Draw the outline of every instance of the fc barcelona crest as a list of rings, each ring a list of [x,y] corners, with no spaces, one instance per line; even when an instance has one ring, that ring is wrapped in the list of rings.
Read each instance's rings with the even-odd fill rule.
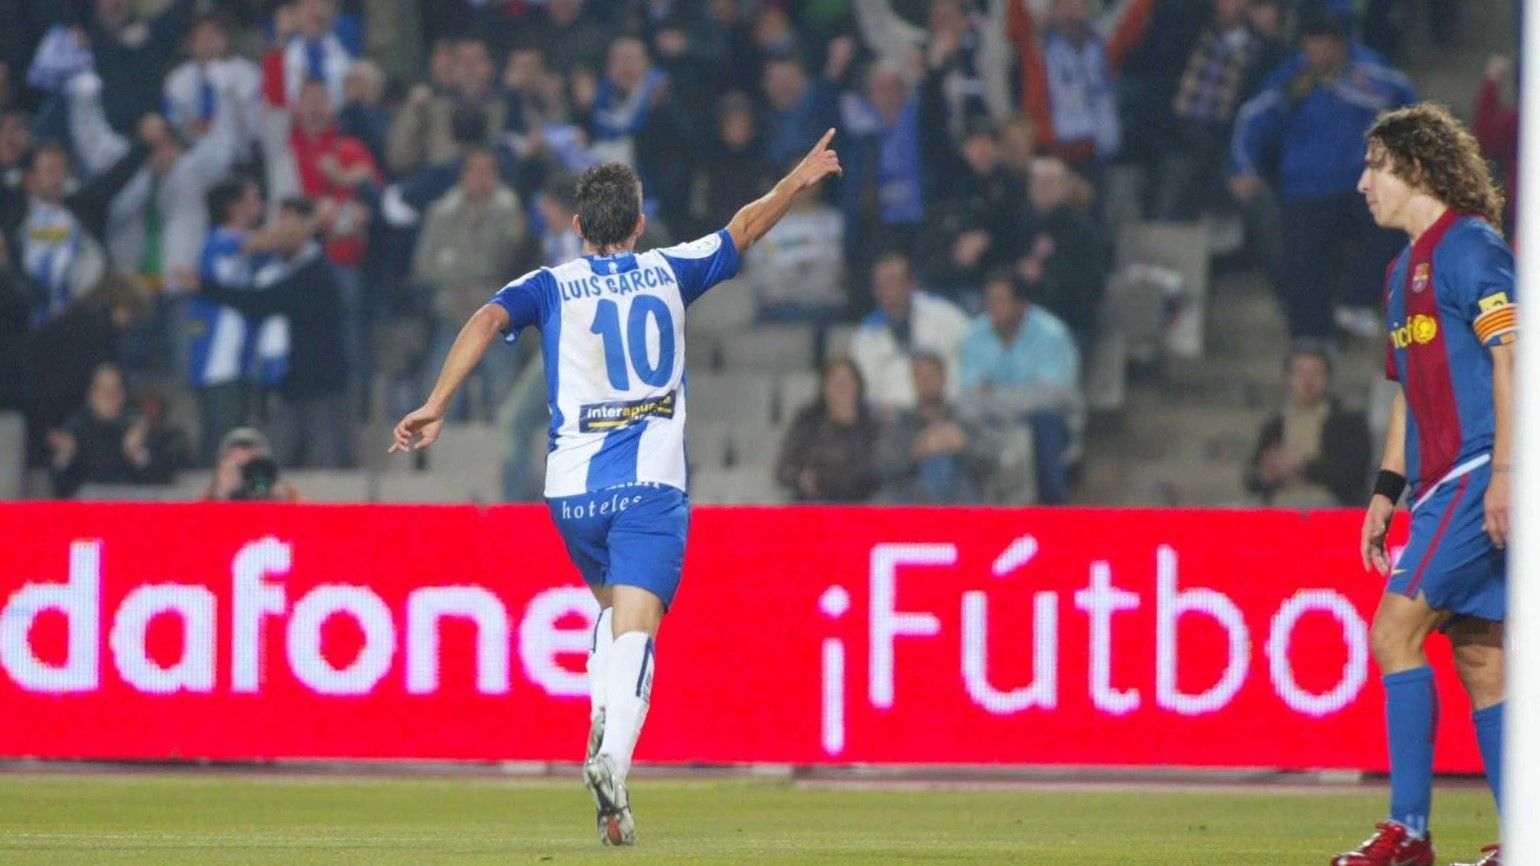
[[[1429,283],[1430,273],[1430,267],[1429,263],[1423,262],[1416,265],[1413,274],[1411,285],[1412,292],[1417,293],[1423,292],[1427,287]]]

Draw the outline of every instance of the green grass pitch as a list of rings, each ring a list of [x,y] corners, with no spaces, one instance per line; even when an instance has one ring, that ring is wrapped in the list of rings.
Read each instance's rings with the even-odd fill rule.
[[[1332,853],[1360,841],[1384,806],[1384,794],[1371,789],[1086,791],[1073,789],[885,790],[813,787],[757,780],[697,781],[638,778],[632,784],[639,843],[635,850],[604,850],[595,839],[590,801],[578,782],[487,779],[333,778],[170,773],[104,775],[0,774],[0,864],[27,864],[299,864],[728,863],[888,864],[893,863],[1148,864],[1235,864],[1323,866]],[[1491,798],[1473,785],[1440,790],[1435,801],[1435,833],[1443,862],[1468,858],[1496,832]]]

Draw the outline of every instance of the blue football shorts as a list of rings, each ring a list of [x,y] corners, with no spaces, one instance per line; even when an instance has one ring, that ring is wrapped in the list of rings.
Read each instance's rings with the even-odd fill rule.
[[[640,483],[615,486],[572,496],[546,499],[550,512],[572,560],[589,587],[624,585],[642,588],[660,597],[666,609],[671,606],[681,578],[690,513],[690,499],[684,491],[664,485]]]
[[[1482,527],[1485,519],[1484,498],[1491,475],[1490,462],[1443,484],[1427,499],[1414,507],[1409,542],[1393,569],[1386,590],[1413,598],[1423,593],[1432,608],[1453,614],[1451,622],[1467,616],[1501,623],[1506,616],[1506,552],[1496,547]]]

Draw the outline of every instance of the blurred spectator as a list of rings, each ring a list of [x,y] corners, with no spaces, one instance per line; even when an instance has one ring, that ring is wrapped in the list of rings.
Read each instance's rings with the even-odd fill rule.
[[[700,170],[696,172],[692,209],[692,234],[707,234],[723,227],[744,203],[758,199],[779,179],[775,169],[762,155],[752,103],[740,93],[729,93],[721,99],[717,122],[717,135]]]
[[[812,194],[797,197],[785,216],[756,244],[745,253],[742,277],[752,287],[761,320],[807,322],[822,324],[832,323],[845,312],[850,300],[845,290],[844,221],[840,211]]]
[[[500,139],[507,124],[507,105],[494,88],[495,69],[486,41],[471,37],[458,40],[454,48],[455,76],[454,86],[449,92],[435,95],[425,83],[414,86],[396,117],[389,136],[389,165],[396,174],[406,174],[426,164],[440,163],[456,156],[456,147],[451,128],[451,119],[457,105],[475,107],[485,118],[482,145],[490,145]]]
[[[203,501],[263,501],[294,502],[299,500],[299,493],[293,486],[279,477],[279,468],[266,437],[254,428],[244,427],[229,431],[220,442],[213,475],[209,486],[199,498]]]
[[[880,409],[909,408],[915,406],[914,376],[909,359],[916,351],[929,351],[941,357],[946,365],[955,368],[959,347],[969,327],[967,316],[952,303],[934,295],[918,290],[908,256],[896,251],[881,256],[872,267],[871,282],[877,309],[863,320],[851,339],[851,354],[866,384],[868,398]]]
[[[566,96],[566,80],[547,66],[545,53],[537,47],[518,48],[509,54],[502,84],[509,107],[508,129],[519,139],[530,139],[517,144],[517,150],[522,157],[535,152],[541,131],[549,124],[564,124],[570,122],[570,112]]]
[[[839,90],[856,52],[855,41],[848,37],[839,37],[830,42],[821,75],[810,83],[807,71],[797,56],[773,56],[765,62],[760,86],[767,104],[762,119],[766,157],[772,165],[785,165],[800,159],[810,145],[828,128],[839,121]]]
[[[43,428],[58,426],[80,406],[97,367],[105,363],[113,363],[121,354],[125,336],[148,315],[151,302],[150,292],[143,282],[132,277],[110,276],[91,292],[76,300],[61,314],[49,320],[34,332],[33,339],[37,391],[36,414],[38,442]]]
[[[26,161],[32,146],[32,141],[27,117],[24,113],[14,110],[0,110],[0,212],[15,206],[12,200],[25,194],[23,188]]]
[[[641,40],[623,36],[611,42],[604,76],[596,82],[585,73],[574,74],[575,107],[591,134],[591,153],[597,161],[620,161],[635,167],[643,180],[649,207],[655,204],[664,222],[674,226],[687,225],[692,154],[696,151],[680,106],[670,93],[666,76],[652,65]]]
[[[273,427],[280,442],[276,453],[286,465],[342,468],[350,465],[351,424],[345,395],[349,373],[342,332],[342,304],[336,276],[308,230],[316,216],[315,206],[309,199],[291,198],[281,202],[277,225],[282,239],[275,252],[279,258],[259,271],[254,279],[259,292],[213,283],[203,285],[200,290],[205,299],[237,309],[250,316],[286,316],[292,336],[288,368],[278,391],[283,398]]]
[[[847,256],[859,267],[870,261],[872,249],[912,249],[924,214],[924,171],[920,143],[918,95],[912,93],[901,68],[883,62],[867,69],[863,94],[847,93],[841,99],[841,128],[845,135],[840,151],[844,167],[841,196],[847,229]]]
[[[1022,113],[1031,118],[1036,130],[1038,146],[1095,175],[1094,167],[1115,157],[1122,147],[1122,131],[1117,109],[1114,76],[1127,53],[1141,40],[1153,0],[1132,0],[1112,6],[1103,17],[1093,22],[1089,17],[1086,0],[1050,0],[1047,26],[1039,37],[1039,25],[1027,2],[1008,3],[1005,27],[1020,62],[1020,96]]]
[[[213,462],[215,445],[227,431],[241,425],[254,401],[249,385],[277,388],[286,372],[289,350],[289,323],[282,316],[249,319],[237,310],[199,295],[189,302],[189,380],[199,403],[201,436],[200,463],[207,465]],[[281,229],[259,230],[265,205],[254,180],[233,180],[217,184],[207,196],[210,222],[214,224],[201,253],[198,282],[245,290],[253,290],[256,272],[267,263],[267,256],[286,242]]]
[[[188,58],[168,75],[164,88],[165,117],[186,142],[195,142],[210,132],[220,107],[221,91],[235,113],[236,128],[232,137],[236,162],[253,159],[260,134],[262,72],[258,64],[231,53],[228,26],[224,19],[214,14],[202,14],[195,20],[187,41]]]
[[[999,142],[993,129],[980,119],[964,138],[960,154],[942,147],[928,150],[938,200],[927,209],[927,229],[922,235],[920,254],[927,263],[925,274],[928,283],[963,301],[965,307],[977,308],[977,294],[989,269],[1011,263],[1024,253],[1032,228],[1033,215],[1025,181],[1003,164]],[[928,116],[922,126],[933,139],[937,130]]]
[[[297,177],[299,192],[326,205],[323,214],[327,216],[325,254],[335,269],[335,281],[341,294],[343,345],[352,375],[362,375],[366,365],[364,313],[360,272],[367,249],[372,212],[365,199],[375,199],[382,174],[362,141],[343,135],[336,124],[327,88],[317,81],[306,82],[300,89],[292,127],[282,139],[288,146],[285,151],[269,156],[270,192],[282,196],[292,195],[293,188],[278,181],[276,177]],[[292,169],[277,164],[288,162]]]
[[[1512,63],[1507,56],[1498,55],[1489,58],[1477,96],[1472,126],[1484,154],[1498,165],[1506,195],[1503,217],[1505,231],[1511,239],[1517,235],[1516,221],[1518,192],[1518,153],[1519,113],[1517,104],[1505,104],[1503,89],[1511,79]]]
[[[565,77],[578,69],[597,71],[604,62],[611,35],[604,26],[586,14],[584,0],[547,0],[537,11],[532,24],[521,28],[516,43],[516,47],[537,48],[544,51],[549,67]]]
[[[793,500],[801,502],[862,502],[870,499],[879,487],[876,462],[879,425],[865,399],[864,385],[859,369],[849,358],[839,357],[826,362],[822,370],[819,396],[798,411],[783,440],[775,471],[777,482],[789,491]]]
[[[143,115],[162,110],[162,86],[167,69],[192,22],[194,0],[171,0],[159,15],[144,20],[135,14],[131,0],[95,0],[95,12],[85,30],[94,62],[94,71],[104,83],[102,97],[107,123],[121,135],[130,135]]]
[[[1025,255],[1017,264],[1017,274],[1031,286],[1035,297],[1070,328],[1083,354],[1088,353],[1094,339],[1111,263],[1111,244],[1100,224],[1078,209],[1071,200],[1075,177],[1061,160],[1049,156],[1035,160],[1030,187],[1032,206],[1036,214],[1035,234]]]
[[[129,412],[126,389],[121,371],[111,364],[101,364],[93,373],[84,406],[59,427],[49,432],[50,468],[55,496],[70,499],[83,484],[167,483],[185,457],[185,436],[181,440],[158,419],[153,422]]]
[[[1212,15],[1188,55],[1171,104],[1171,124],[1165,129],[1155,184],[1153,217],[1163,220],[1196,220],[1205,207],[1220,200],[1224,189],[1223,156],[1231,138],[1236,110],[1255,90],[1264,75],[1285,59],[1285,46],[1254,31],[1247,18],[1248,0],[1212,0]]]
[[[213,126],[189,148],[163,117],[149,113],[139,120],[136,138],[149,151],[145,164],[111,201],[108,230],[108,246],[113,267],[120,272],[140,274],[152,288],[175,292],[182,289],[174,275],[196,265],[209,226],[205,195],[228,171],[235,155],[239,103],[226,76],[234,67],[215,67],[209,73],[217,92]],[[103,112],[101,80],[86,74],[70,82],[70,127],[88,173],[103,172],[130,151],[130,142],[107,126]]]
[[[436,376],[464,322],[485,303],[494,289],[525,267],[516,259],[525,241],[525,222],[521,203],[514,191],[500,183],[496,161],[489,151],[474,151],[464,159],[459,184],[430,208],[416,251],[412,271],[413,279],[429,292],[435,321],[434,336],[425,375]],[[481,404],[488,415],[512,386],[521,353],[513,351],[488,352],[475,371],[481,387]],[[465,417],[471,389],[465,389],[450,410],[455,417]],[[432,380],[422,384],[424,394],[432,387]]]
[[[1280,293],[1293,337],[1327,341],[1333,335],[1334,303],[1344,304],[1335,322],[1356,335],[1371,336],[1382,328],[1378,308],[1385,266],[1404,241],[1396,234],[1376,227],[1355,189],[1363,167],[1364,133],[1381,111],[1410,103],[1415,98],[1408,79],[1349,41],[1347,20],[1340,16],[1320,12],[1309,14],[1301,28],[1301,51],[1268,76],[1260,93],[1239,110],[1233,139],[1230,190],[1242,204],[1258,201],[1267,152],[1277,147],[1276,191],[1282,202],[1282,250]]]
[[[633,6],[638,21],[632,29],[641,36],[650,55],[667,78],[674,97],[693,120],[692,127],[704,129],[709,125],[720,71],[726,59],[726,38],[722,28],[712,16],[705,0],[643,0]]]
[[[392,119],[384,104],[385,77],[380,67],[371,60],[363,59],[352,64],[344,80],[344,105],[337,115],[338,131],[344,136],[355,138],[366,146],[377,165],[386,164],[387,144]]]
[[[540,225],[538,230],[543,266],[553,267],[582,255],[583,242],[573,223],[576,213],[576,177],[568,174],[557,174],[549,178],[537,200],[537,212],[540,218]]]
[[[1007,271],[996,271],[985,284],[985,314],[975,320],[961,346],[959,377],[964,398],[983,418],[996,423],[1025,424],[1031,432],[1036,467],[1037,501],[1042,504],[1062,504],[1067,498],[1065,459],[1071,417],[1080,404],[1079,381],[1079,354],[1069,330],[1055,315],[1029,301],[1026,289]]]
[[[1285,362],[1287,397],[1282,411],[1263,424],[1245,478],[1246,488],[1268,505],[1297,507],[1352,506],[1361,504],[1367,491],[1371,444],[1364,415],[1345,409],[1330,391],[1332,366],[1329,356],[1315,348],[1299,348],[1291,352]]]
[[[137,425],[142,425],[142,434],[130,428],[131,442],[136,447],[129,451],[131,461],[136,451],[142,450],[150,459],[139,471],[139,482],[170,485],[175,479],[177,473],[191,465],[193,452],[187,432],[171,423],[168,417],[169,407],[166,397],[158,388],[145,387],[135,390],[134,407],[138,417]]]
[[[67,194],[73,183],[70,155],[62,146],[46,142],[32,149],[22,178],[25,195],[4,200],[7,208],[0,216],[0,229],[7,237],[13,260],[45,302],[34,310],[33,325],[64,312],[73,300],[86,294],[98,284],[106,271],[106,255],[98,240],[105,234],[108,207],[121,188],[137,173],[146,153],[142,146],[133,148],[109,170],[97,175],[92,181]]]
[[[264,91],[267,102],[272,105],[293,105],[298,101],[302,87],[309,82],[319,82],[324,86],[331,105],[343,105],[345,76],[356,55],[345,43],[338,28],[339,18],[335,0],[299,0],[295,4],[278,6],[273,15],[274,42],[263,58]]]
[[[362,0],[362,17],[366,23],[363,55],[377,61],[382,68],[382,78],[398,82],[421,80],[424,70],[424,55],[427,44],[424,34],[423,18],[430,8],[416,0]]]
[[[0,410],[16,410],[32,413],[36,397],[34,349],[31,329],[35,312],[44,300],[33,282],[19,268],[11,256],[5,233],[0,233],[0,372]]]
[[[935,0],[928,5],[926,29],[916,28],[900,20],[892,8],[892,0],[861,0],[855,3],[856,19],[869,46],[881,57],[898,64],[908,63],[912,52],[924,49],[924,85],[935,89],[939,96],[936,114],[937,131],[945,134],[955,148],[970,130],[980,124],[993,125],[1004,121],[1014,112],[1009,83],[1010,50],[1004,35],[1005,7],[1016,0],[990,0],[986,17],[973,13],[963,0]]]
[[[981,424],[961,418],[948,400],[947,362],[940,354],[921,350],[913,354],[910,364],[916,401],[913,407],[897,411],[884,423],[878,449],[878,468],[885,485],[884,498],[898,502],[941,504],[961,504],[983,502],[983,488],[998,465],[998,447]]]

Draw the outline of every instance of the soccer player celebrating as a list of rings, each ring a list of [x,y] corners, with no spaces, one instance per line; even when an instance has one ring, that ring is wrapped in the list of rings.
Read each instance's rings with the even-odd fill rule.
[[[601,606],[588,666],[593,703],[584,780],[596,803],[599,838],[607,845],[633,845],[634,827],[626,783],[634,747],[647,711],[655,667],[654,640],[680,581],[689,516],[684,439],[686,411],[684,310],[712,286],[737,274],[741,255],[777,223],[798,197],[841,169],[829,129],[802,161],[766,195],[740,209],[723,230],[693,242],[638,254],[633,251],[644,226],[641,183],[630,167],[613,162],[588,169],[579,180],[573,227],[583,239],[583,257],[521,276],[498,291],[462,328],[425,403],[395,426],[392,451],[425,448],[439,438],[452,397],[499,333],[511,344],[526,325],[540,329],[551,421],[545,497],[572,560]]]
[[[1503,731],[1503,631],[1513,417],[1514,343],[1517,333],[1512,252],[1498,231],[1503,197],[1492,181],[1474,138],[1441,106],[1420,104],[1382,114],[1367,135],[1366,165],[1358,187],[1378,225],[1405,231],[1412,240],[1388,268],[1386,289],[1389,329],[1386,376],[1401,385],[1392,409],[1380,472],[1362,529],[1360,548],[1364,563],[1390,578],[1371,628],[1371,643],[1384,680],[1391,773],[1390,815],[1362,845],[1333,859],[1334,866],[1431,866],[1435,856],[1428,824],[1438,700],[1424,645],[1434,628],[1446,632],[1453,646],[1454,664],[1472,705],[1474,724],[1490,787],[1500,802]],[[1404,487],[1410,486],[1411,534],[1400,560],[1392,563],[1385,546],[1386,531]],[[1478,866],[1498,866],[1500,854],[1496,845],[1486,848]]]

